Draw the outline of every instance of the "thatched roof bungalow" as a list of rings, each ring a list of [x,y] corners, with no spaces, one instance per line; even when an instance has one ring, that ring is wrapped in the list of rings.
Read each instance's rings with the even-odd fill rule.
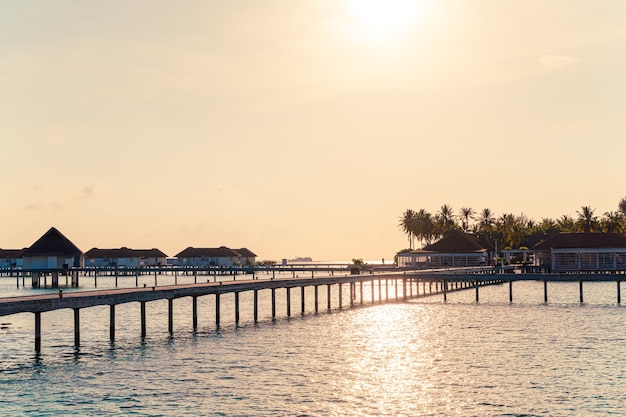
[[[486,265],[496,249],[489,243],[472,234],[457,232],[419,250],[398,253],[398,267],[419,268],[463,267],[472,266]]]
[[[626,236],[616,233],[560,233],[549,238],[534,247],[535,256],[537,265],[555,272],[594,271],[602,272],[607,271],[626,271]]]

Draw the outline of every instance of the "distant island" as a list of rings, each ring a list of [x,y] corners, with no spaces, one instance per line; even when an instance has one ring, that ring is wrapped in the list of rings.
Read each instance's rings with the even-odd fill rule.
[[[296,257],[292,259],[289,259],[289,262],[311,262],[313,261],[311,257]]]

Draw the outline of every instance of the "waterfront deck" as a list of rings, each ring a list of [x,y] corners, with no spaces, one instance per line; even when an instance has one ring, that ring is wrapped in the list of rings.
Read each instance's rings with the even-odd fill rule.
[[[216,325],[219,329],[221,315],[220,298],[222,294],[234,293],[235,325],[239,324],[239,294],[251,290],[254,294],[253,300],[254,322],[258,320],[258,292],[262,290],[271,290],[272,319],[276,318],[276,290],[282,287],[286,292],[287,317],[291,315],[291,289],[300,288],[301,294],[301,313],[305,312],[305,287],[313,287],[315,313],[319,311],[318,289],[322,286],[327,286],[327,309],[332,310],[331,287],[336,285],[338,289],[335,305],[340,310],[344,305],[343,287],[347,285],[349,307],[366,304],[364,293],[364,285],[370,285],[371,305],[376,302],[376,289],[378,293],[377,302],[393,302],[444,293],[444,300],[448,292],[457,291],[470,287],[495,284],[501,282],[494,277],[485,276],[479,280],[461,279],[450,281],[438,276],[421,280],[417,274],[397,273],[386,274],[352,275],[288,279],[254,279],[132,288],[117,288],[111,289],[65,292],[61,289],[56,293],[0,298],[0,316],[22,313],[35,313],[35,352],[41,352],[41,315],[45,312],[62,309],[72,309],[74,313],[74,331],[75,347],[80,346],[80,311],[84,308],[105,305],[110,305],[110,339],[112,343],[115,339],[116,305],[133,302],[139,302],[141,306],[141,335],[143,339],[146,335],[146,302],[164,299],[168,300],[168,331],[173,334],[173,303],[176,298],[192,297],[192,321],[194,332],[198,324],[197,297],[211,295],[215,296],[215,317]],[[420,293],[420,281],[423,285]],[[394,293],[390,294],[390,286]]]
[[[485,268],[468,270],[459,269],[453,270],[406,271],[337,276],[331,275],[316,278],[313,270],[310,278],[258,279],[252,274],[252,279],[237,279],[234,275],[232,280],[172,285],[114,288],[98,290],[64,291],[61,287],[58,292],[52,293],[0,298],[0,316],[22,313],[35,313],[35,352],[41,352],[41,313],[62,309],[73,309],[74,315],[75,347],[80,346],[80,309],[105,305],[110,306],[110,341],[115,341],[115,307],[120,304],[138,302],[141,306],[141,337],[146,337],[146,302],[168,299],[168,331],[173,334],[173,303],[176,298],[192,297],[193,330],[197,330],[197,297],[211,295],[215,297],[215,325],[220,328],[220,295],[225,294],[234,294],[235,324],[239,325],[239,293],[250,291],[254,293],[253,301],[254,323],[258,317],[258,291],[271,291],[272,320],[276,317],[276,289],[284,289],[286,293],[287,316],[291,316],[291,289],[300,288],[301,312],[305,313],[305,287],[313,287],[315,313],[319,311],[318,289],[325,285],[327,289],[327,310],[332,310],[331,287],[336,285],[338,290],[335,299],[335,307],[342,309],[347,298],[350,307],[358,305],[403,301],[426,296],[442,295],[445,302],[449,292],[475,289],[475,298],[478,303],[480,287],[509,283],[509,301],[513,302],[513,283],[520,281],[542,281],[544,286],[544,302],[548,303],[548,283],[566,281],[579,283],[579,302],[584,303],[584,282],[617,282],[617,303],[621,304],[621,282],[626,275],[608,273],[560,274],[523,273],[517,271]],[[364,296],[364,285],[370,286],[368,303]],[[348,285],[347,297],[343,295],[343,287]]]

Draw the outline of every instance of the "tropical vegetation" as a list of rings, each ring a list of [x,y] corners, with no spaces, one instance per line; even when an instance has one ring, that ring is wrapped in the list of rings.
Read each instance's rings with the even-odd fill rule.
[[[424,209],[415,210],[411,209],[405,210],[399,221],[400,230],[407,235],[410,249],[416,248],[416,243],[425,246],[458,231],[474,234],[491,243],[497,242],[501,248],[516,249],[525,249],[530,241],[562,232],[601,232],[626,234],[626,196],[620,200],[616,210],[607,212],[602,215],[597,215],[594,208],[590,206],[582,206],[576,213],[576,218],[566,214],[556,219],[550,218],[543,218],[539,221],[529,218],[523,214],[517,215],[510,213],[506,213],[496,216],[488,207],[478,211],[468,207],[463,207],[456,211],[448,204],[443,204],[436,213],[431,213]]]

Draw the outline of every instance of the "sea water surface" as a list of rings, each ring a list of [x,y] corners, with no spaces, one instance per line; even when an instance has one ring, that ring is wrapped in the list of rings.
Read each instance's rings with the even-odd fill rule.
[[[73,348],[73,314],[70,309],[42,314],[42,354],[33,353],[33,314],[0,317],[0,415],[15,416],[135,415],[140,416],[591,416],[626,415],[626,309],[616,303],[616,283],[585,283],[585,304],[578,303],[578,283],[549,283],[549,303],[543,303],[543,282],[515,282],[513,303],[508,302],[508,284],[481,288],[478,303],[473,290],[450,293],[445,303],[441,295],[404,302],[370,304],[366,285],[366,306],[337,308],[335,287],[333,309],[326,312],[326,291],[320,291],[320,313],[313,312],[312,289],[307,288],[305,315],[299,315],[299,291],[291,290],[292,318],[285,317],[284,291],[277,290],[277,320],[272,321],[269,293],[260,292],[260,323],[252,323],[252,294],[241,293],[241,326],[234,327],[233,299],[222,294],[220,330],[215,327],[214,296],[199,297],[199,330],[191,332],[191,299],[175,299],[174,335],[167,333],[167,301],[148,302],[148,338],[141,340],[138,302],[117,306],[116,343],[108,341],[109,307],[81,309],[81,348]]]

